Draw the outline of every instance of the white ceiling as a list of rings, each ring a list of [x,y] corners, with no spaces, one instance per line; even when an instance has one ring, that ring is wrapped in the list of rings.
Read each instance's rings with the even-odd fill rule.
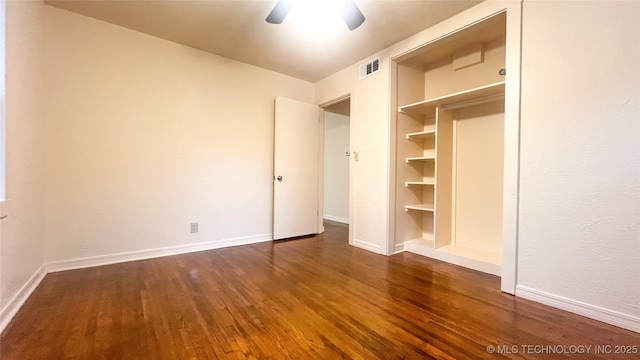
[[[337,25],[320,33],[301,26],[310,24],[308,20],[297,21],[293,9],[281,25],[268,24],[264,20],[277,0],[152,0],[140,1],[118,0],[44,0],[47,4],[209,52],[312,82],[322,79],[393,44],[479,3],[481,1],[442,0],[355,0],[367,19],[363,25],[353,31],[349,31],[338,15],[324,21]]]

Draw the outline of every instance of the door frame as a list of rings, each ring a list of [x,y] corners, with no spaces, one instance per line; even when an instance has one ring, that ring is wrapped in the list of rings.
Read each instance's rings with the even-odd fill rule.
[[[323,201],[324,197],[324,118],[325,108],[343,101],[350,99],[349,112],[349,151],[352,156],[355,150],[354,132],[354,124],[352,115],[354,111],[354,104],[351,92],[345,94],[317,105],[321,108],[322,114],[320,121],[319,142],[319,192],[319,221],[318,228],[324,233],[323,219],[324,203]],[[353,245],[355,224],[354,207],[354,196],[355,192],[354,183],[354,162],[351,155],[349,159],[349,213],[348,217],[349,221],[349,244]]]

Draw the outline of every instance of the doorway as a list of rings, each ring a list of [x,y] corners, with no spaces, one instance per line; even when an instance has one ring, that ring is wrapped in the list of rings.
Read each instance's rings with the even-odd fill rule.
[[[323,162],[322,175],[323,186],[322,209],[323,220],[331,221],[349,225],[349,194],[350,164],[352,155],[350,144],[350,98],[346,97],[323,107]]]

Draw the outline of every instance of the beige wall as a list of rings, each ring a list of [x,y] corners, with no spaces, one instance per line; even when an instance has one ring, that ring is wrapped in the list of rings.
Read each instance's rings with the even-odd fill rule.
[[[313,84],[57,9],[48,8],[46,20],[46,134],[46,261],[54,261],[211,241],[253,237],[270,238],[271,232],[273,158],[273,109],[275,95],[313,102]],[[189,234],[190,222],[199,222],[199,234]]]
[[[44,218],[43,210],[44,188],[44,121],[41,104],[44,96],[42,89],[43,78],[40,69],[44,58],[41,47],[42,41],[42,33],[43,5],[36,3],[28,3],[9,1],[6,7],[7,14],[6,27],[6,163],[7,201],[1,205],[7,218],[0,221],[1,230],[0,309],[4,310],[11,300],[43,264]]]
[[[520,286],[598,306],[640,318],[640,29],[640,2],[528,2],[524,3],[522,68],[521,169],[518,282]]]

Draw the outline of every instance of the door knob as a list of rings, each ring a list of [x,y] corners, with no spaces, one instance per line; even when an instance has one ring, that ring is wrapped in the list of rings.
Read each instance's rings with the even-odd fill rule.
[[[279,175],[279,176],[276,177],[276,179],[280,182],[282,182],[283,178],[283,177]]]

